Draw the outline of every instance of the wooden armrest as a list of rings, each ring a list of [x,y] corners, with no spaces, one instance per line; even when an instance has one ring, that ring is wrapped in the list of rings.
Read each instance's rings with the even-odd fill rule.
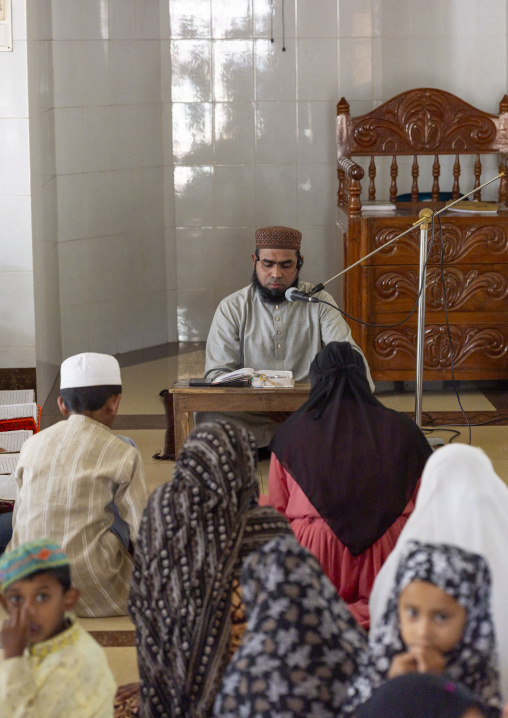
[[[339,182],[338,199],[338,205],[347,207],[347,211],[350,217],[356,217],[361,216],[361,199],[360,201],[361,187],[360,181],[364,176],[364,171],[362,167],[344,155],[339,156],[337,165]]]
[[[337,165],[338,169],[343,171],[348,178],[357,180],[361,180],[364,176],[364,169],[359,165],[346,156],[339,156]]]

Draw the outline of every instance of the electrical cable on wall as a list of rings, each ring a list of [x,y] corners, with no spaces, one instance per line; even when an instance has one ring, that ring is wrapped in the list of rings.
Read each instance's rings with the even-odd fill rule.
[[[285,52],[286,51],[285,42],[285,0],[282,0],[281,6],[282,22],[282,51]],[[274,36],[274,17],[275,9],[274,0],[271,0],[271,6],[270,29],[270,39],[271,43],[275,43]]]

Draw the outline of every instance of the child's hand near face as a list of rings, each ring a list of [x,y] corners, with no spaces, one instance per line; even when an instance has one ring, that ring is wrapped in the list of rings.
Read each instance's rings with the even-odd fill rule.
[[[20,607],[11,607],[9,615],[3,622],[1,630],[2,644],[4,652],[4,658],[7,659],[21,656],[29,642],[29,627],[26,614],[26,606]],[[2,604],[5,608],[5,600],[0,596]]]
[[[399,654],[394,657],[388,674],[388,678],[393,678],[397,676],[412,672],[427,672],[442,675],[445,669],[446,661],[443,655],[438,649],[431,647],[412,647],[409,651]]]

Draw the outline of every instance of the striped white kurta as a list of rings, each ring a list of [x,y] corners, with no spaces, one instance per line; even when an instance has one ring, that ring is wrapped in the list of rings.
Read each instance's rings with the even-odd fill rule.
[[[131,541],[136,540],[142,511],[148,499],[141,457],[137,449],[118,438],[104,425],[83,415],[71,415],[66,421],[62,421],[28,439],[23,445],[16,471],[19,493],[15,506],[13,537],[7,549],[13,548],[24,542],[45,537],[55,540],[62,546],[70,561],[73,585],[82,593],[75,612],[81,616],[109,616],[126,614],[132,564],[132,559],[117,537],[109,530],[114,520],[111,505],[113,499],[120,515],[129,525]]]

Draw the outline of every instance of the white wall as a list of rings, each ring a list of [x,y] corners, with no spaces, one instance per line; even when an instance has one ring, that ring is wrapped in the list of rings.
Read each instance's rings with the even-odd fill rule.
[[[305,278],[317,282],[328,277],[338,264],[339,256],[335,235],[335,175],[334,122],[338,77],[337,0],[285,0],[285,53],[282,49],[282,3],[275,1],[274,44],[270,42],[271,6],[270,0],[244,0],[233,3],[222,0],[169,0],[171,27],[174,185],[177,267],[178,330],[180,340],[205,339],[215,307],[221,298],[249,282],[255,228],[273,224],[296,226],[304,233]]]
[[[13,52],[0,52],[0,308],[0,368],[35,367],[35,342],[34,293],[32,247],[32,230],[30,184],[29,133],[27,70],[27,46],[25,0],[13,0],[12,10],[13,30]]]
[[[55,174],[55,133],[54,120],[51,0],[30,0],[27,4],[28,93],[29,111],[31,208],[32,214],[32,253],[34,265],[34,297],[38,402],[42,404],[51,389],[61,361],[61,348],[57,226],[57,183]]]
[[[117,353],[168,342],[167,296],[165,252],[164,167],[161,89],[161,26],[167,26],[167,18],[161,23],[159,0],[83,0],[79,2],[52,0],[52,13],[56,162],[58,208],[58,253],[63,357],[82,351]]]
[[[485,111],[498,114],[500,100],[508,90],[507,73],[507,6],[505,0],[406,0],[339,0],[339,97],[345,96],[351,106],[351,115],[359,115],[369,111],[402,91],[419,87],[435,87],[452,93]],[[399,161],[399,192],[411,191],[411,158]],[[453,158],[441,158],[441,188],[450,190],[453,182],[452,173]],[[467,191],[473,188],[473,183],[465,178],[474,161],[462,156],[463,178],[460,189]],[[497,174],[497,163],[494,157],[484,161],[484,180]],[[385,174],[385,182],[377,180],[381,199],[388,196],[389,177]],[[497,197],[497,184],[484,191],[484,199]],[[425,165],[430,178],[432,159],[421,164],[423,178]],[[421,178],[420,189],[427,189],[424,185]],[[367,168],[368,158],[362,164]]]
[[[336,231],[335,104],[344,95],[350,103],[353,115],[365,113],[403,90],[428,85],[449,91],[494,114],[507,88],[507,13],[505,0],[326,0],[285,0],[286,52],[282,52],[281,0],[275,0],[275,44],[270,43],[271,2],[258,0],[231,3],[224,0],[169,0],[171,24],[174,184],[177,266],[178,329],[180,339],[205,338],[217,301],[248,281],[254,228],[269,224],[285,224],[298,227],[304,233],[305,277],[316,284],[340,270],[342,252]],[[399,191],[410,190],[410,159],[400,162]],[[442,188],[451,183],[451,169],[445,159],[442,163]],[[484,178],[497,173],[494,159],[484,162]],[[340,301],[340,283],[327,286]],[[379,196],[383,196],[383,181],[379,181]]]

